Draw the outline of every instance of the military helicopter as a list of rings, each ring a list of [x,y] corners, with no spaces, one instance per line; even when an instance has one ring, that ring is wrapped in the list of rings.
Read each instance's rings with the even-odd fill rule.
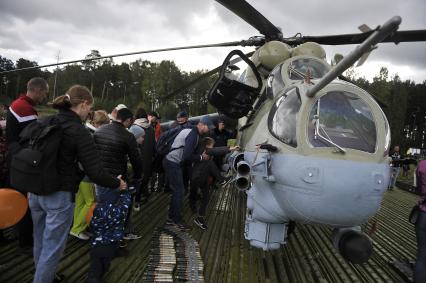
[[[325,36],[297,36],[284,38],[281,31],[254,8],[244,0],[216,0],[263,34],[247,40],[214,44],[160,49],[104,56],[96,58],[62,62],[66,64],[120,56],[184,49],[229,46],[256,46],[256,51],[245,54],[238,50],[231,51],[220,66],[163,98],[167,99],[183,91],[199,81],[219,72],[218,78],[208,94],[208,101],[218,109],[219,114],[238,120],[238,144],[243,151],[228,156],[227,163],[233,176],[232,185],[247,193],[247,209],[245,227],[245,237],[253,246],[267,250],[277,249],[287,242],[295,222],[323,225],[333,228],[333,243],[344,258],[354,263],[366,262],[373,252],[370,238],[362,232],[360,226],[376,213],[388,185],[390,170],[387,156],[390,144],[390,131],[387,119],[374,97],[344,78],[341,74],[357,61],[363,61],[379,42],[401,42],[426,41],[426,30],[406,31],[396,31],[402,19],[396,16],[374,30],[366,29],[363,33]],[[333,68],[325,60],[325,52],[320,44],[329,45],[360,44]],[[247,67],[242,74],[233,75],[238,62],[245,62]],[[56,63],[42,66],[37,68],[60,65]]]
[[[227,161],[233,175],[234,186],[247,193],[247,208],[245,226],[245,237],[253,246],[267,250],[277,249],[286,242],[295,222],[309,224],[325,225],[333,228],[333,244],[344,258],[354,263],[362,263],[368,260],[373,250],[370,238],[359,227],[377,212],[388,185],[390,172],[388,153],[390,145],[390,131],[388,121],[377,101],[369,93],[344,79],[341,74],[357,61],[363,61],[379,42],[392,42],[426,40],[426,31],[395,32],[401,21],[401,17],[394,17],[378,28],[361,34],[314,37],[304,37],[282,38],[282,32],[245,1],[216,0],[258,30],[265,37],[254,37],[243,44],[259,46],[250,58],[238,50],[230,51],[219,71],[219,76],[209,93],[208,100],[222,114],[238,120],[238,144],[243,151],[228,156]],[[360,45],[335,66],[331,67],[325,60],[325,51],[319,44],[345,44],[360,43]],[[233,64],[243,60],[248,66],[240,76],[232,76],[232,71],[238,68]]]

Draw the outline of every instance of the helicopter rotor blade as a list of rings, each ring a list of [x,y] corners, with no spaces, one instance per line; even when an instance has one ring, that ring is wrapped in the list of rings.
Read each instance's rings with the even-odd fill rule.
[[[313,97],[316,93],[341,74],[348,68],[354,64],[364,53],[371,50],[374,46],[382,41],[397,30],[401,22],[401,18],[399,16],[395,16],[386,22],[376,30],[363,42],[358,46],[327,73],[311,88],[307,91],[306,95],[309,97]]]
[[[360,33],[352,34],[333,35],[327,36],[305,36],[294,38],[285,39],[282,41],[291,45],[297,45],[306,42],[310,41],[325,45],[337,45],[358,44],[362,43],[366,39],[375,31],[373,29],[372,31]],[[404,31],[397,31],[390,35],[385,38],[381,43],[388,42],[392,42],[396,44],[403,42],[417,42],[426,41],[426,30],[408,30]]]
[[[179,94],[200,82],[204,80],[218,72],[222,66],[222,65],[219,66],[201,75],[195,79],[189,82],[183,86],[169,94],[166,95],[160,98],[163,100],[164,99],[168,99],[175,96]],[[230,61],[230,65],[233,65],[239,63],[242,59],[239,57]],[[250,57],[253,55],[254,51],[244,54],[248,57]]]
[[[256,29],[268,39],[278,39],[282,38],[282,33],[280,29],[279,29],[263,16],[263,15],[247,2],[244,0],[215,0],[219,3],[232,12],[237,15],[246,22]]]
[[[127,56],[132,55],[152,53],[170,51],[190,49],[195,49],[213,47],[222,47],[241,46],[239,45],[247,46],[253,43],[253,45],[259,43],[252,41],[238,41],[210,44],[198,45],[186,46],[167,48],[156,49],[140,51],[124,53],[117,54],[97,57],[95,58],[89,58],[69,61],[38,66],[27,67],[23,68],[4,71],[0,72],[0,74],[12,73],[13,72],[28,70],[56,66],[69,64],[82,62],[86,62],[103,59],[117,57]]]

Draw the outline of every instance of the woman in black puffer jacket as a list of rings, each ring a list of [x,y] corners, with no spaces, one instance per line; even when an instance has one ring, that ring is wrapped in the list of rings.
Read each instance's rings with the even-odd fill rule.
[[[55,99],[52,106],[59,110],[57,117],[63,130],[63,135],[57,159],[57,170],[60,183],[57,192],[46,195],[38,195],[29,193],[29,200],[34,226],[34,259],[36,270],[34,277],[34,283],[50,283],[54,280],[56,268],[64,250],[69,230],[73,220],[74,196],[78,189],[79,184],[85,174],[95,183],[108,187],[119,187],[125,190],[126,184],[115,176],[108,175],[99,165],[100,161],[94,142],[88,130],[81,123],[86,120],[93,104],[93,98],[90,92],[86,87],[75,85],[68,90],[66,94]],[[79,170],[78,163],[84,167],[84,173]]]

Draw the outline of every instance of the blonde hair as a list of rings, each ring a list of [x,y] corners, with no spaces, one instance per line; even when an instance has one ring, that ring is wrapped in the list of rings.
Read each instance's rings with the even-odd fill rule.
[[[58,97],[51,103],[50,104],[53,108],[63,110],[69,109],[76,106],[85,101],[86,101],[90,104],[94,103],[93,102],[93,97],[90,91],[87,87],[79,85],[72,85],[68,90],[65,95],[60,96]]]
[[[110,122],[110,120],[106,111],[102,110],[96,110],[93,115],[92,124],[95,125],[101,126],[102,125],[109,124]]]

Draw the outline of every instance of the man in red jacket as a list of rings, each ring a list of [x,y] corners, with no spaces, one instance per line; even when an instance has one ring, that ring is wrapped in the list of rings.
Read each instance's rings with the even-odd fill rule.
[[[38,116],[35,106],[40,103],[46,98],[49,88],[48,83],[42,78],[35,77],[31,79],[27,84],[27,90],[26,94],[13,101],[8,110],[6,121],[6,139],[8,147],[8,164],[11,160],[12,156],[19,148],[19,135],[26,126],[36,120]],[[26,214],[22,220],[18,224],[18,230],[19,248],[20,252],[27,254],[32,254],[33,238],[33,225],[29,208]]]

